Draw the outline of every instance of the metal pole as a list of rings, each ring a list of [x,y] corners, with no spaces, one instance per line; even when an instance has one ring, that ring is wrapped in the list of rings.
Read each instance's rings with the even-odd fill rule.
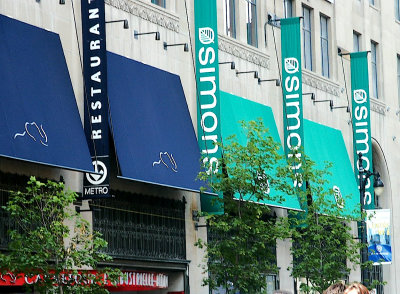
[[[366,172],[363,167],[362,156],[361,152],[357,154],[359,158],[358,161],[359,180],[360,192],[360,197],[361,211],[361,215],[364,211],[364,205],[365,191],[366,179],[368,178],[368,174],[364,180],[364,174],[365,176]],[[367,268],[362,268],[361,273],[361,280],[363,284],[367,286],[370,283],[369,272]],[[361,220],[361,241],[363,245],[367,244],[366,224],[365,220]],[[361,260],[362,264],[368,261],[368,253],[367,248],[363,247],[361,250]]]

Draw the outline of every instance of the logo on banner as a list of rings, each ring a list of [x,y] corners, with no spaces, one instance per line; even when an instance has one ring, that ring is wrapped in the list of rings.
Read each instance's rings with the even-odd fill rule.
[[[344,208],[345,202],[344,204],[344,200],[343,198],[339,187],[335,185],[336,186],[333,186],[334,195],[336,203],[339,208]]]
[[[159,159],[158,161],[154,161],[152,165],[153,167],[157,165],[163,164],[165,167],[170,168],[171,168],[172,171],[177,172],[178,172],[177,169],[178,168],[175,160],[172,154],[170,154],[167,152],[160,152],[159,155]]]
[[[354,90],[354,100],[357,104],[361,104],[366,102],[367,100],[367,95],[366,91],[362,89],[357,89],[359,90]]]
[[[15,139],[18,137],[23,137],[26,135],[30,137],[33,141],[38,142],[47,147],[48,147],[47,141],[48,141],[47,135],[45,131],[44,130],[42,125],[38,126],[36,122],[25,122],[25,127],[24,125],[25,130],[21,133],[15,133],[14,138]],[[28,126],[33,126],[33,130],[29,130]]]
[[[291,74],[299,71],[299,63],[297,59],[292,57],[288,58],[285,58],[284,62],[285,66],[285,70],[286,72]]]
[[[105,164],[101,161],[97,160],[92,162],[94,169],[96,173],[89,174],[89,173],[86,174],[86,178],[90,184],[91,183],[93,185],[99,185],[103,183],[107,177],[107,168]]]
[[[212,28],[206,27],[204,28],[199,28],[199,39],[202,44],[207,45],[213,43],[214,43],[214,32]]]

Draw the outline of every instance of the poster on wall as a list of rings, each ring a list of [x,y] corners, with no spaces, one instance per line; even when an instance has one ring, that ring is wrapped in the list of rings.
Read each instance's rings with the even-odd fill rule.
[[[366,225],[367,231],[368,253],[369,257],[369,261],[371,261],[375,264],[390,264],[392,261],[391,240],[390,223],[390,209],[381,209],[377,210],[367,210]]]

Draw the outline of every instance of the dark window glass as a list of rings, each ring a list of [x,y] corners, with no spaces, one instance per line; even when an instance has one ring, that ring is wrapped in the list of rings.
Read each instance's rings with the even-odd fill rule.
[[[360,34],[356,33],[358,32],[353,31],[353,51],[355,52],[359,52],[360,50]]]
[[[328,18],[322,15],[321,15],[320,19],[321,33],[320,37],[321,39],[321,49],[322,69],[322,75],[326,77],[330,77],[329,70],[330,72],[329,57],[329,46],[328,25]]]
[[[235,0],[224,0],[224,7],[223,5],[224,11],[224,23],[225,31],[226,35],[231,37],[236,38],[236,34],[235,15]]]
[[[308,7],[303,7],[303,39],[304,61],[304,67],[309,70],[312,70],[312,44],[311,23],[311,9],[307,8]]]
[[[293,15],[293,13],[292,0],[284,0],[284,8],[285,18],[291,18]]]
[[[246,0],[247,9],[246,10],[246,15],[247,35],[247,42],[248,44],[256,47],[258,46],[257,33],[257,17],[256,0]]]
[[[372,84],[372,95],[374,98],[378,98],[378,79],[377,60],[377,43],[376,43],[372,41],[371,44],[371,60],[372,80],[371,78]]]
[[[160,6],[164,8],[166,7],[166,0],[151,0],[152,3]]]

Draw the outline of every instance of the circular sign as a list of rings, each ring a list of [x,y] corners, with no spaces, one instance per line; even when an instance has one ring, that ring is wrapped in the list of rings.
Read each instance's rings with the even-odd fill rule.
[[[93,185],[99,185],[103,183],[107,176],[107,169],[104,163],[98,160],[97,161],[93,161],[92,163],[97,174],[92,173],[90,174],[86,174],[86,178],[90,184],[91,183]]]

